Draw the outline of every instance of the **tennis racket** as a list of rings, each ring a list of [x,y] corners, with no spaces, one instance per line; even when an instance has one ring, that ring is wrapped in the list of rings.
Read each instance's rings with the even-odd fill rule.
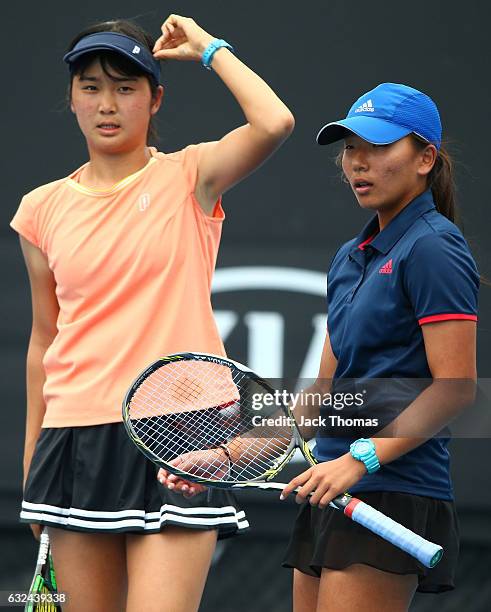
[[[290,460],[298,447],[311,466],[317,462],[301,433],[290,408],[282,402],[271,402],[267,398],[275,397],[275,390],[265,381],[245,366],[220,356],[198,353],[183,353],[170,355],[157,360],[144,370],[130,387],[123,401],[123,420],[128,435],[142,453],[158,466],[184,479],[215,488],[281,490],[287,485],[271,481]],[[352,519],[413,556],[427,567],[435,567],[443,553],[442,547],[426,540],[360,500],[346,493],[332,500],[330,505]]]
[[[61,608],[56,602],[58,594],[56,581],[50,549],[49,537],[47,531],[43,530],[40,537],[36,567],[25,608],[25,612],[60,612]]]

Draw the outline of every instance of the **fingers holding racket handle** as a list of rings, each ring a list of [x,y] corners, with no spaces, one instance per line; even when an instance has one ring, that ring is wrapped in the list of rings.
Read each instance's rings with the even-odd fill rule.
[[[440,560],[443,554],[443,548],[423,538],[367,504],[359,500],[353,499],[344,510],[344,513],[353,520],[410,554],[428,568],[434,567]]]

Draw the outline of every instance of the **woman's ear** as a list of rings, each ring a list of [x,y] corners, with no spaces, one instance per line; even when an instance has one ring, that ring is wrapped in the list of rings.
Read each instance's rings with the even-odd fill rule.
[[[164,89],[162,85],[159,85],[155,94],[152,99],[151,110],[151,114],[154,115],[157,113],[161,106],[163,100],[164,94]]]
[[[420,162],[418,170],[418,174],[422,176],[428,175],[431,171],[436,161],[438,154],[438,152],[435,146],[429,143],[420,154]]]

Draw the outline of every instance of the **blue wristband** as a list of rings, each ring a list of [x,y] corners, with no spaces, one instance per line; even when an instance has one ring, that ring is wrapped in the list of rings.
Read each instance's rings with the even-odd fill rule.
[[[203,53],[201,59],[202,66],[211,71],[211,63],[214,55],[217,50],[224,47],[228,49],[233,52],[234,50],[232,46],[223,39],[214,39],[206,48]]]

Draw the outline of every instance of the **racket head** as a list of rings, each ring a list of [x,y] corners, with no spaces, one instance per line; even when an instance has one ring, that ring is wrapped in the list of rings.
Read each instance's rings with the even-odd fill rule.
[[[183,353],[169,355],[157,360],[140,373],[127,392],[123,402],[123,421],[128,435],[142,453],[157,465],[187,480],[220,488],[229,488],[237,484],[271,480],[292,457],[298,444],[294,421],[290,422],[288,409],[282,402],[266,409],[254,407],[254,397],[276,394],[271,385],[244,365],[220,356],[201,353]],[[247,447],[247,453],[242,453],[239,461],[229,465],[223,450],[224,444],[231,453],[239,442]],[[262,418],[278,418],[278,424],[262,425]],[[192,464],[192,459],[197,457],[200,452],[200,463]],[[187,458],[185,464],[181,460],[182,456]],[[206,452],[206,462],[202,457]]]

